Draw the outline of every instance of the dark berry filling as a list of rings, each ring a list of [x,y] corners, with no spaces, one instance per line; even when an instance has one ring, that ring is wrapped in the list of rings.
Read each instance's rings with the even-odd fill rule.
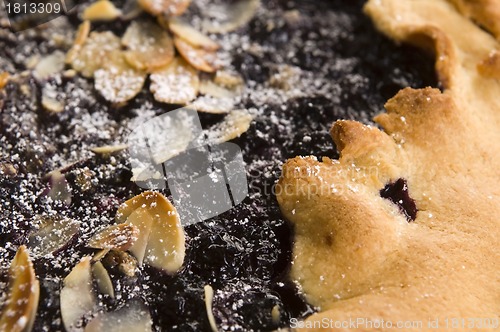
[[[410,197],[408,189],[407,181],[401,178],[396,181],[388,184],[380,191],[380,196],[389,200],[393,203],[397,205],[400,210],[405,216],[408,221],[415,221],[418,210],[415,201]]]

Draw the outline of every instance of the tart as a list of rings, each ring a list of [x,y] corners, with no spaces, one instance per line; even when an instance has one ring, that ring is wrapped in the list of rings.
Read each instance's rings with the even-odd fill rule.
[[[358,266],[357,275],[367,279],[355,290],[360,297],[376,282],[384,283],[384,270],[395,268],[384,257],[399,258],[397,248],[409,246],[423,254],[433,245],[438,257],[460,257],[482,263],[484,258],[440,251],[448,240],[467,249],[473,244],[495,264],[494,220],[483,215],[490,207],[488,199],[475,207],[477,196],[493,187],[496,174],[486,161],[495,162],[495,124],[492,112],[468,114],[478,108],[454,99],[466,95],[454,84],[462,53],[457,52],[453,65],[439,66],[436,78],[431,57],[413,46],[396,44],[376,30],[370,18],[361,12],[365,1],[200,1],[145,1],[102,0],[82,2],[67,14],[31,29],[15,32],[4,11],[0,11],[0,284],[0,328],[15,331],[109,331],[115,330],[160,331],[270,331],[294,328],[299,324],[335,315],[335,304],[352,313],[365,310],[361,303],[349,309],[348,294],[334,282],[342,283],[342,275],[304,276],[304,260],[319,258],[317,252],[342,244],[341,232],[307,241],[313,230],[302,226],[306,214],[319,213],[327,224],[334,220],[330,212],[317,208],[315,200],[308,200],[310,206],[296,206],[281,188],[295,181],[294,162],[311,171],[307,178],[316,181],[324,166],[342,170],[348,159],[365,167],[375,155],[385,168],[361,180],[342,196],[346,213],[342,215],[353,222],[344,239],[361,234],[365,245],[352,254],[349,240],[339,247]],[[181,217],[172,190],[134,160],[128,136],[141,125],[189,105],[199,117],[202,132],[212,145],[235,144],[241,149],[248,181],[248,196],[226,212],[193,225]],[[426,40],[408,38],[406,24],[391,25],[392,3],[381,1],[380,6],[368,10],[377,28],[398,42],[409,40],[422,46]],[[419,175],[441,175],[438,170],[443,159],[456,174],[457,197],[436,197],[439,182],[432,186],[427,201],[419,186],[429,185],[427,178],[417,181]],[[447,231],[464,208],[483,222],[470,225],[472,244]],[[483,16],[467,2],[456,3],[457,17],[491,44],[496,44],[465,18],[481,21]],[[483,167],[490,180],[475,182],[462,173],[470,160]],[[155,158],[160,164],[184,152],[163,147],[161,137],[155,138]],[[434,101],[421,112],[441,111],[440,116],[412,117],[408,103],[425,102],[427,97]],[[495,63],[495,54],[479,59],[482,74],[476,78],[485,85]],[[438,236],[418,236],[427,205]],[[382,112],[384,102],[393,97],[387,105],[390,113],[376,117],[390,135],[347,119],[374,125],[371,117]],[[494,264],[486,267],[476,289],[486,283],[495,290]],[[468,135],[451,149],[449,136],[462,130]],[[327,135],[331,124],[341,119],[332,130],[341,158]],[[359,219],[374,215],[372,226],[367,232]],[[285,160],[300,155],[330,156],[321,163],[310,157]],[[183,131],[171,131],[180,138],[176,148],[185,150]],[[483,123],[484,137],[469,131],[469,124],[476,129]],[[305,243],[316,244],[311,254],[299,248]],[[464,262],[466,274],[475,277],[477,271]],[[335,270],[336,261],[322,261],[320,265]],[[144,179],[159,186],[147,189],[140,186]],[[365,311],[378,310],[375,298]],[[404,114],[408,126],[393,119]],[[478,311],[491,305],[486,296]],[[412,312],[405,301],[400,314]],[[369,264],[362,260],[364,256],[375,252]],[[453,214],[441,219],[453,203]],[[428,173],[415,160],[429,164]],[[436,262],[423,256],[417,263]],[[444,93],[426,86],[443,87]],[[430,211],[437,203],[443,210]]]
[[[385,103],[386,112],[376,115],[374,120],[382,129],[350,120],[337,120],[329,131],[340,154],[339,159],[307,157],[296,157],[285,162],[277,196],[284,215],[295,225],[294,258],[290,276],[300,283],[308,301],[318,307],[320,311],[299,324],[307,330],[321,330],[325,319],[331,319],[331,324],[353,321],[356,328],[382,331],[395,327],[418,331],[435,329],[472,330],[481,328],[492,331],[498,329],[500,252],[495,245],[498,234],[499,192],[498,188],[500,160],[500,106],[496,98],[500,90],[496,74],[497,32],[493,22],[499,21],[496,11],[481,10],[478,3],[471,1],[426,1],[372,0],[363,7],[379,30],[398,42],[407,42],[433,51],[440,88],[404,88]],[[354,325],[343,324],[345,330]]]

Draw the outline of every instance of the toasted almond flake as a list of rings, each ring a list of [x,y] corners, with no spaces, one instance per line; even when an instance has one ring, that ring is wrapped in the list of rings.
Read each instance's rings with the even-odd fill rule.
[[[181,38],[192,45],[196,47],[205,49],[209,51],[215,51],[219,49],[219,45],[214,41],[193,27],[184,20],[180,18],[169,18],[166,24],[172,33],[174,33],[177,37]]]
[[[36,225],[37,229],[30,233],[28,239],[28,248],[37,256],[44,256],[49,254],[53,254],[60,250],[65,248],[70,241],[77,235],[80,229],[80,222],[66,217],[58,216],[45,217],[39,216],[35,218],[34,223]]]
[[[39,282],[36,278],[34,269],[27,250],[25,246],[20,246],[11,264],[9,272],[10,281],[9,282],[9,290],[8,297],[1,309],[0,326],[0,331],[19,332],[27,332],[31,331],[36,314],[39,298]]]
[[[240,136],[248,130],[253,118],[251,114],[246,110],[233,110],[220,122],[205,131],[207,135],[209,143],[215,144],[225,142]]]
[[[120,62],[122,55],[120,51],[120,38],[108,31],[100,32],[93,31],[81,46],[77,47],[74,55],[72,54],[68,55],[67,59],[74,69],[79,72],[85,77],[92,77],[97,70],[105,67],[109,63]]]
[[[92,291],[91,261],[91,257],[84,257],[72,270],[65,278],[63,284],[60,294],[60,304],[62,320],[65,328],[69,331],[74,331],[77,327],[83,317],[93,309],[96,303],[94,295]]]
[[[54,75],[60,72],[64,69],[65,63],[65,54],[60,51],[56,51],[43,58],[38,62],[33,71],[33,75],[36,79],[41,80],[45,80]]]
[[[50,92],[48,93],[49,90],[45,89],[42,89],[42,95],[41,104],[44,110],[45,110],[51,113],[59,113],[63,111],[64,111],[65,104],[63,102],[56,99],[51,96],[50,97]]]
[[[215,75],[214,79],[213,80],[216,84],[232,89],[238,89],[242,88],[244,84],[244,80],[243,79],[239,74],[225,70],[218,70]]]
[[[84,11],[82,16],[84,20],[95,21],[112,21],[121,16],[121,11],[115,7],[113,3],[107,0],[98,0],[87,7]]]
[[[1,73],[0,74],[0,89],[3,89],[6,85],[7,84],[10,77],[10,74],[7,72],[3,72]]]
[[[151,81],[150,90],[154,95],[155,100],[166,103],[185,105],[197,97],[199,86],[199,81],[198,72],[181,58],[177,58],[163,69],[155,72],[150,77]]]
[[[138,238],[139,234],[139,229],[131,224],[119,224],[107,227],[92,236],[87,245],[92,248],[101,249],[127,250],[134,245]]]
[[[147,12],[155,16],[162,14],[168,16],[177,16],[182,15],[186,11],[190,4],[192,0],[138,0],[139,5]]]
[[[133,99],[142,89],[146,78],[146,74],[131,67],[122,60],[119,60],[114,63],[109,65],[102,69],[98,69],[94,74],[95,83],[95,87],[105,99],[112,103],[121,104]]]
[[[209,8],[205,8],[206,12],[213,13],[218,19],[210,20],[206,19],[203,23],[203,30],[209,33],[226,33],[237,29],[247,24],[255,15],[260,5],[260,0],[237,0],[236,2],[226,3],[219,5],[213,5]]]
[[[98,288],[101,293],[108,295],[112,298],[116,297],[115,296],[113,285],[110,277],[108,272],[101,262],[99,260],[93,264],[92,269],[92,274],[97,283]]]
[[[202,112],[216,114],[225,114],[229,112],[234,109],[235,102],[235,98],[218,98],[210,96],[199,96],[192,104],[188,105],[199,112]]]
[[[122,308],[113,312],[109,312],[101,313],[88,324],[85,329],[85,332],[120,332],[124,331],[131,332],[152,332],[152,319],[149,310],[145,304],[141,301],[134,299],[129,302]]]
[[[103,249],[95,253],[93,257],[92,256],[92,261],[95,262],[99,261],[105,257],[110,251],[110,249]]]
[[[139,265],[142,265],[146,252],[148,244],[150,233],[152,229],[153,219],[152,217],[145,208],[138,208],[131,213],[126,222],[136,227],[139,231],[137,239],[134,245],[130,248],[130,252],[137,258]]]
[[[213,289],[210,285],[206,285],[205,284],[204,289],[205,307],[207,315],[212,332],[218,332],[218,330],[213,313],[212,302],[213,304],[213,293],[214,295]]]
[[[230,89],[217,84],[211,79],[201,79],[200,82],[200,87],[199,92],[202,94],[207,95],[218,98],[232,98],[238,96],[241,92],[238,88]]]
[[[49,178],[49,186],[50,188],[47,194],[53,201],[61,201],[67,205],[71,204],[72,197],[71,190],[65,177],[61,172],[56,170],[51,172]]]
[[[2,175],[8,177],[13,177],[17,175],[18,173],[18,171],[14,165],[10,163],[6,162],[0,162],[0,175]]]
[[[195,68],[201,71],[211,73],[215,72],[217,68],[215,64],[216,60],[216,52],[206,50],[192,45],[181,38],[177,37],[174,37],[174,44],[176,48],[184,59],[191,65]]]
[[[137,1],[138,0],[127,0],[124,5],[122,9],[122,20],[127,21],[128,21],[132,20],[136,18],[143,12],[142,7],[140,7]]]
[[[70,64],[74,61],[88,37],[90,30],[91,26],[89,21],[85,21],[80,24],[80,25],[75,35],[75,39],[71,48],[68,52],[66,56],[66,63]]]
[[[185,236],[175,207],[160,193],[148,191],[134,197],[123,204],[119,207],[116,218],[118,222],[126,223],[131,223],[140,229],[139,237],[136,243],[130,250],[135,255],[139,262],[143,262],[149,265],[166,271],[169,273],[175,273],[183,264],[185,253]]]
[[[281,313],[280,314],[280,309],[279,305],[274,305],[271,311],[272,322],[276,325],[278,325],[280,321]]]
[[[90,150],[95,153],[100,154],[110,154],[124,150],[128,148],[128,145],[126,144],[120,144],[118,145],[108,145],[91,148]]]
[[[153,22],[147,21],[134,21],[129,26],[122,39],[122,45],[127,47],[128,51],[125,51],[125,57],[128,63],[136,69],[150,72],[168,65],[174,58],[174,49],[172,39],[168,32]]]

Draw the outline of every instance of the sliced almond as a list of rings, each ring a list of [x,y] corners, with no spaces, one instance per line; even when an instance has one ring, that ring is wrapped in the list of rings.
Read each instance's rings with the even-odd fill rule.
[[[75,35],[75,39],[71,48],[68,52],[66,56],[65,62],[69,64],[73,62],[77,56],[80,51],[81,47],[83,46],[87,39],[90,32],[91,24],[90,26],[90,21],[83,21],[79,26],[77,31]]]
[[[167,20],[167,25],[171,32],[175,34],[177,37],[181,38],[189,43],[193,46],[205,49],[209,51],[215,51],[219,49],[219,45],[214,41],[193,27],[184,20],[180,18],[171,18]]]
[[[64,174],[57,170],[50,173],[49,182],[49,190],[47,194],[53,201],[59,201],[64,203],[67,205],[71,204],[72,197],[71,190],[67,181]]]
[[[3,89],[7,84],[10,77],[10,74],[7,72],[4,72],[0,73],[0,89]]]
[[[122,151],[128,148],[128,145],[126,144],[120,144],[116,145],[107,145],[96,147],[90,149],[91,151],[97,154],[111,154],[117,152]]]
[[[112,21],[121,16],[121,11],[115,7],[113,3],[107,0],[100,0],[93,3],[84,10],[82,18],[85,20],[94,21]]]
[[[134,19],[138,17],[143,11],[142,7],[138,4],[137,0],[126,0],[125,4],[123,5],[122,12],[122,20],[127,21],[133,20]]]
[[[239,95],[241,91],[237,88],[229,89],[214,82],[216,81],[209,79],[204,79],[200,81],[200,93],[206,95],[218,98],[231,98],[235,97]]]
[[[146,74],[131,67],[122,58],[114,62],[107,65],[102,69],[98,69],[94,74],[95,83],[95,87],[105,99],[114,104],[122,104],[132,99],[141,91],[146,79]]]
[[[94,295],[92,291],[91,257],[84,257],[72,270],[65,278],[63,284],[60,294],[60,305],[63,324],[67,331],[73,331],[78,328],[78,326],[83,317],[93,309],[96,303]]]
[[[170,273],[174,273],[182,266],[185,254],[185,236],[175,207],[160,193],[148,191],[136,196],[122,204],[118,210],[116,218],[118,222],[123,222],[132,223],[140,229],[139,239],[136,244],[129,250],[138,258],[139,262],[143,262],[154,267],[165,270]]]
[[[65,54],[60,51],[56,51],[43,58],[38,62],[33,71],[33,75],[36,79],[41,80],[45,80],[54,75],[60,72],[64,69],[65,63]]]
[[[42,104],[43,109],[51,113],[59,113],[63,111],[64,111],[65,104],[62,102],[51,96],[51,92],[48,88],[43,88],[42,91],[41,106]]]
[[[110,277],[108,272],[101,262],[97,261],[92,267],[92,274],[97,283],[98,288],[101,293],[108,295],[112,298],[116,297],[115,296],[113,285]]]
[[[200,112],[210,113],[215,114],[225,114],[229,112],[234,109],[235,102],[235,98],[218,98],[206,95],[207,96],[200,96],[192,103],[189,106]]]
[[[190,4],[192,0],[138,0],[139,5],[147,12],[155,16],[162,14],[166,16],[177,16],[181,15],[186,11]]]
[[[132,332],[152,332],[152,319],[149,310],[143,302],[138,300],[132,300],[120,309],[113,312],[106,312],[99,315],[86,325],[85,332],[119,332],[123,331]]]
[[[212,16],[216,18],[211,20],[208,19],[203,22],[203,30],[209,33],[226,33],[237,29],[247,24],[255,15],[260,5],[260,0],[239,0],[231,2],[227,2],[220,5],[214,5],[204,10]]]
[[[42,217],[40,216],[36,218],[35,223],[38,227],[35,231],[31,232],[28,238],[28,246],[36,256],[43,256],[56,253],[60,250],[66,247],[69,242],[77,235],[80,229],[80,222],[74,220],[66,217],[50,216],[52,217]]]
[[[92,256],[92,261],[95,262],[99,261],[105,257],[110,251],[110,249],[103,249],[95,253],[93,257]]]
[[[110,62],[112,63],[116,60],[120,60],[120,49],[121,45],[120,38],[108,31],[100,32],[93,31],[87,38],[81,38],[84,40],[84,44],[75,44],[74,48],[68,53],[67,60],[75,70],[81,73],[85,77],[92,77],[97,70],[105,67],[106,64]],[[80,27],[78,34],[80,36],[80,29],[84,31],[85,27]]]
[[[215,64],[216,60],[216,53],[212,51],[208,51],[202,48],[194,46],[188,42],[183,39],[178,37],[174,37],[174,44],[176,48],[184,59],[191,65],[195,68],[201,71],[211,73],[216,71],[217,67]]]
[[[8,297],[1,310],[0,323],[0,330],[12,332],[26,332],[31,331],[36,314],[39,298],[39,282],[36,278],[34,269],[29,257],[28,252],[25,246],[20,246],[10,266],[9,275],[10,276]]]
[[[232,89],[241,89],[244,85],[244,80],[239,74],[225,70],[218,70],[215,75],[214,80],[213,78],[214,83],[215,83],[221,86]]]
[[[87,245],[92,248],[101,249],[109,249],[120,250],[125,251],[132,247],[137,240],[139,235],[139,229],[131,224],[120,224],[109,226],[92,236]]]
[[[150,76],[151,82],[150,89],[154,96],[155,100],[166,103],[185,105],[197,97],[199,86],[199,81],[198,72],[181,58],[177,58],[163,69],[155,72]]]
[[[122,39],[122,44],[129,49],[125,52],[125,57],[128,63],[136,69],[150,72],[168,65],[174,58],[174,48],[172,39],[168,32],[153,22],[147,21],[134,21],[129,26]]]
[[[146,252],[148,244],[150,234],[152,229],[153,222],[153,217],[149,214],[145,208],[138,208],[131,213],[128,218],[127,222],[139,229],[139,234],[137,240],[134,245],[130,248],[130,252],[137,258],[139,264],[142,265]]]
[[[210,128],[206,130],[208,140],[211,144],[215,144],[225,142],[240,136],[248,130],[253,118],[251,114],[246,110],[234,110],[229,113],[223,120]]]
[[[213,294],[214,296],[213,288],[209,285],[205,285],[204,288],[204,293],[205,307],[208,319],[212,332],[217,332],[218,330],[213,312]]]

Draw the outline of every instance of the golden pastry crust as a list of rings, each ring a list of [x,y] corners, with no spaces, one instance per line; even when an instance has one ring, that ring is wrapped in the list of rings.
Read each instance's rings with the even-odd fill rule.
[[[309,317],[308,322],[320,322],[324,318],[342,321],[359,317],[389,321],[422,321],[424,325],[413,330],[432,330],[427,324],[429,319],[440,319],[443,330],[445,318],[499,318],[500,300],[500,253],[497,247],[500,222],[500,173],[500,82],[481,72],[479,65],[498,47],[497,41],[472,23],[445,0],[370,0],[365,9],[381,31],[397,41],[408,41],[423,46],[431,46],[436,54],[436,68],[445,88],[444,92],[434,89],[403,89],[385,105],[387,112],[374,118],[384,131],[352,121],[337,121],[330,132],[340,152],[339,161],[325,158],[321,162],[313,157],[297,157],[286,162],[278,185],[277,198],[283,213],[295,226],[295,244],[291,277],[300,283],[309,301],[320,308],[320,312]],[[396,205],[380,196],[380,191],[387,184],[401,178],[407,180],[409,193],[419,209],[415,221],[408,223]],[[359,326],[363,330],[386,330],[386,328],[370,328]],[[461,330],[472,330],[466,326]]]
[[[460,12],[467,17],[472,19],[480,25],[492,33],[498,38],[500,37],[500,3],[496,0],[448,0],[453,3]]]

